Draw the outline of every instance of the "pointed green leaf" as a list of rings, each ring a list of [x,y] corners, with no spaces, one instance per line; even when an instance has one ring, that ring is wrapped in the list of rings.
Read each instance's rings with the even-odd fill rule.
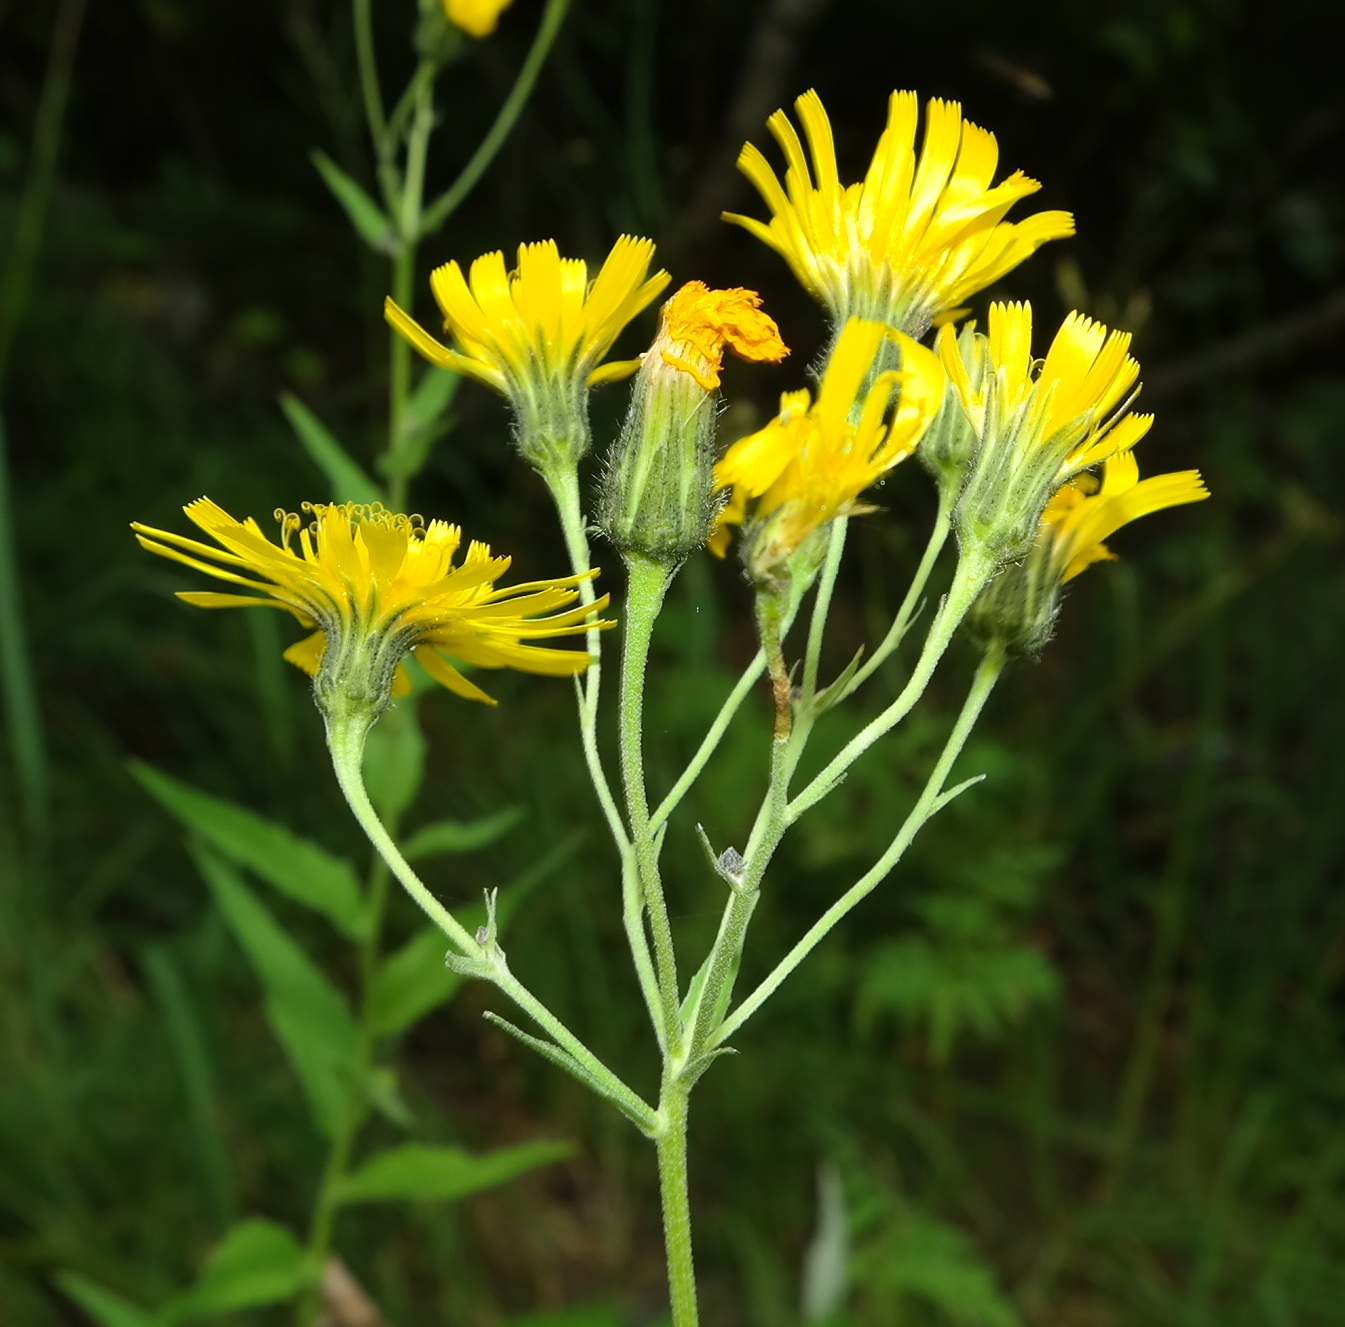
[[[410,1199],[450,1201],[487,1188],[498,1186],[536,1167],[568,1158],[575,1151],[569,1143],[535,1142],[501,1149],[475,1156],[457,1148],[407,1144],[379,1154],[344,1179],[338,1193],[342,1201],[349,1203]]]
[[[403,852],[407,859],[413,861],[436,855],[469,852],[487,846],[498,839],[523,819],[522,808],[510,807],[477,820],[468,822],[439,821],[415,831],[403,844]]]
[[[434,429],[455,396],[462,379],[460,375],[432,365],[422,375],[411,394],[402,421],[403,428],[408,436]]]
[[[426,743],[419,724],[415,696],[400,697],[381,717],[368,734],[364,755],[364,773],[367,790],[381,818],[391,829],[414,801],[422,780]]]
[[[160,1317],[168,1324],[289,1301],[307,1286],[310,1273],[304,1249],[290,1231],[270,1220],[251,1219],[234,1227],[212,1251],[196,1285],[165,1306]]]
[[[407,403],[398,423],[398,444],[379,459],[379,472],[387,479],[412,480],[423,467],[435,443],[450,431],[453,421],[447,410],[462,379],[454,372],[431,366],[421,376]]]
[[[224,859],[202,845],[190,849],[233,933],[248,956],[263,986],[267,1018],[300,1078],[316,1121],[327,1137],[335,1135],[346,1113],[358,1056],[359,1036],[345,999],[279,925]]]
[[[314,165],[361,237],[375,251],[389,255],[396,251],[397,239],[390,221],[379,206],[363,187],[339,167],[323,152],[316,150],[310,154]]]
[[[156,1327],[158,1316],[137,1308],[119,1296],[73,1271],[64,1270],[56,1273],[54,1279],[58,1287],[86,1313],[100,1327]]]
[[[368,1018],[372,1029],[378,1036],[392,1036],[406,1029],[436,1006],[449,1000],[465,979],[447,969],[443,960],[449,945],[445,937],[437,928],[423,929],[382,963],[375,975],[370,989]]]
[[[308,455],[322,473],[330,489],[330,498],[337,502],[373,503],[382,501],[382,492],[379,486],[345,450],[335,437],[308,407],[293,394],[285,393],[280,396],[281,407]]]
[[[252,812],[199,791],[137,760],[129,763],[130,772],[155,799],[182,822],[238,864],[246,867],[286,896],[325,915],[349,938],[360,938],[366,926],[359,883],[348,863]]]

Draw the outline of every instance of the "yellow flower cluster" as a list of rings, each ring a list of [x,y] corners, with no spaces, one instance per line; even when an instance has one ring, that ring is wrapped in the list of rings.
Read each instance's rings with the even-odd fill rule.
[[[1132,452],[1153,419],[1130,411],[1140,378],[1128,335],[1072,312],[1037,360],[1029,305],[992,303],[986,333],[952,327],[963,300],[1004,276],[1046,242],[1074,233],[1069,213],[1047,210],[1010,223],[1006,214],[1040,186],[1018,170],[998,181],[996,138],[964,118],[956,102],[929,101],[921,140],[916,94],[893,92],[885,128],[862,180],[841,183],[830,123],[815,91],[794,103],[803,137],[782,110],[767,122],[786,159],[783,181],[750,142],[738,162],[769,208],[769,220],[725,214],[779,253],[836,324],[816,391],[785,392],[776,418],[714,460],[714,421],[724,350],[756,362],[776,362],[789,353],[755,292],[685,283],[663,308],[655,344],[640,359],[607,360],[619,335],[669,284],[649,240],[622,235],[595,274],[549,241],[520,245],[512,271],[499,251],[435,269],[430,282],[451,344],[442,343],[389,298],[387,322],[431,363],[474,379],[511,401],[519,446],[578,520],[576,464],[588,447],[587,390],[640,369],[623,434],[609,460],[597,519],[621,552],[674,565],[706,541],[722,557],[734,526],[744,527],[743,561],[759,586],[778,581],[786,562],[831,520],[874,510],[861,499],[938,424],[927,466],[935,472],[959,539],[995,567],[1031,559],[1034,601],[1051,608],[1061,584],[1110,554],[1104,540],[1137,516],[1208,496],[1194,470],[1140,481]],[[144,547],[241,586],[251,593],[185,592],[187,601],[207,607],[266,604],[285,608],[312,630],[286,657],[316,676],[318,692],[361,686],[374,698],[406,683],[401,657],[413,652],[432,676],[459,695],[488,699],[448,661],[568,676],[586,668],[588,655],[530,643],[603,625],[577,601],[577,576],[495,589],[509,563],[475,542],[458,563],[459,528],[346,504],[307,507],[311,522],[285,515],[279,545],[203,498],[185,510],[219,547],[137,525]],[[443,0],[449,18],[477,36],[493,30],[501,0]],[[934,353],[917,342],[932,325],[939,326]]]

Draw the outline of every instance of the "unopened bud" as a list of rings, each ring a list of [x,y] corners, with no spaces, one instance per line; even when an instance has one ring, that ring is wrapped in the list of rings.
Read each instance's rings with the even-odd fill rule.
[[[635,554],[673,568],[708,541],[716,510],[713,475],[719,376],[725,346],[745,359],[775,361],[788,353],[772,320],[759,310],[760,297],[748,290],[710,290],[698,281],[684,286],[664,306],[656,340],[643,358],[621,433],[608,458],[599,494],[597,524],[624,555]]]

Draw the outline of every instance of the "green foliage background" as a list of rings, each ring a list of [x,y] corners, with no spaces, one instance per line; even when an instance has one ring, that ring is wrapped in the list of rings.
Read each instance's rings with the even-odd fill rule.
[[[1079,582],[1043,661],[1010,674],[964,764],[991,777],[930,827],[896,877],[794,978],[699,1089],[691,1139],[707,1322],[772,1326],[800,1321],[800,1265],[821,1256],[817,1175],[839,1177],[853,1258],[847,1322],[1085,1327],[1333,1327],[1345,1306],[1345,1059],[1341,627],[1342,225],[1340,19],[1300,0],[1272,9],[1237,0],[895,6],[883,0],[590,0],[576,5],[519,130],[426,259],[435,263],[546,236],[593,260],[622,229],[652,235],[674,277],[761,289],[795,354],[781,369],[728,369],[729,431],[764,415],[820,344],[821,320],[775,256],[715,217],[754,202],[731,161],[771,110],[816,85],[835,124],[843,173],[862,170],[893,86],[954,98],[999,137],[1002,161],[1044,181],[1039,204],[1076,211],[1079,238],[1047,249],[995,292],[1033,300],[1049,323],[1075,305],[1134,330],[1155,426],[1148,468],[1202,468],[1215,500],[1147,522],[1116,541],[1124,560]],[[362,862],[366,850],[340,804],[302,679],[278,659],[287,637],[269,615],[194,613],[170,600],[184,576],[134,548],[128,521],[179,528],[181,503],[206,492],[239,516],[325,497],[276,402],[294,390],[367,462],[384,424],[385,266],[354,236],[308,160],[314,147],[368,179],[346,5],[323,1],[129,0],[84,15],[57,179],[3,389],[14,546],[51,782],[51,831],[43,853],[21,852],[15,769],[0,761],[0,1321],[29,1327],[84,1321],[54,1278],[62,1268],[146,1302],[188,1282],[228,1223],[255,1212],[302,1228],[322,1156],[295,1080],[265,1025],[254,978],[167,817],[126,770],[133,756]],[[662,1270],[651,1156],[625,1122],[480,1020],[486,995],[471,986],[402,1041],[403,1092],[430,1137],[476,1150],[568,1137],[574,1158],[461,1204],[362,1209],[341,1226],[337,1247],[393,1322],[481,1326],[598,1303],[611,1324],[656,1321]],[[525,808],[525,820],[482,852],[441,859],[428,879],[463,906],[571,844],[513,921],[510,962],[615,1065],[642,1062],[643,1013],[623,955],[613,862],[584,789],[568,687],[508,675],[497,712],[434,695],[423,707],[432,752],[416,823]],[[882,843],[962,685],[955,675],[932,692],[928,722],[879,750],[809,822],[760,911],[748,964],[783,950]],[[542,486],[512,455],[499,402],[465,387],[415,503],[512,553],[521,580],[564,566]],[[654,779],[675,769],[752,647],[745,587],[705,559],[675,589],[649,700]],[[838,663],[882,623],[920,546],[933,499],[913,466],[883,489],[888,514],[858,523],[836,622]],[[12,234],[55,17],[66,5],[0,4],[0,244]],[[541,5],[517,0],[498,32],[456,67],[430,171],[450,179],[491,121],[528,44]],[[761,771],[747,750],[715,763],[690,809],[738,842]],[[694,938],[717,913],[688,822],[670,843],[675,922]],[[375,5],[390,80],[405,74],[412,5]],[[340,976],[336,940],[296,910],[285,923]],[[622,401],[614,389],[598,398],[599,435]]]

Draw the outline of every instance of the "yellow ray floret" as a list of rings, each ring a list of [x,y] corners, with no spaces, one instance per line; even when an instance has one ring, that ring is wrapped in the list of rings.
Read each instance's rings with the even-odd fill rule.
[[[1127,413],[1138,390],[1139,364],[1129,353],[1131,334],[1112,330],[1076,311],[1064,320],[1043,360],[1032,358],[1032,306],[1025,303],[993,303],[989,310],[989,336],[958,337],[951,325],[940,328],[935,345],[968,420],[987,448],[1010,447],[1027,463],[1042,454],[1058,454],[1056,484],[1110,456],[1130,450],[1151,428],[1152,416]]]
[[[760,309],[761,297],[755,292],[744,288],[710,289],[701,281],[691,281],[682,286],[663,306],[657,344],[663,363],[687,373],[707,392],[719,387],[724,350],[729,349],[742,359],[753,362],[778,362],[789,354],[773,319]]]
[[[807,390],[784,394],[779,415],[766,427],[734,444],[715,468],[716,488],[733,490],[711,541],[711,549],[722,557],[729,539],[728,527],[748,519],[748,503],[752,501],[751,519],[760,526],[765,547],[753,550],[753,560],[766,567],[783,561],[823,524],[839,516],[872,510],[857,503],[861,493],[912,452],[940,406],[946,378],[936,355],[906,336],[878,323],[852,318],[844,327],[830,359],[815,402]],[[902,370],[881,372],[865,390],[864,384],[883,340],[889,336],[899,342]],[[888,418],[889,404],[899,386],[900,392],[894,413]]]
[[[443,0],[444,12],[450,21],[474,37],[481,38],[489,35],[495,31],[500,13],[509,6],[512,0]]]
[[[495,588],[512,560],[492,555],[488,546],[474,541],[455,565],[462,538],[459,526],[389,513],[378,504],[303,504],[309,520],[279,511],[280,542],[271,542],[252,518],[239,522],[206,497],[185,507],[187,516],[219,546],[134,523],[142,547],[241,588],[242,592],[180,592],[178,597],[200,607],[272,606],[287,610],[312,634],[287,650],[284,657],[313,676],[329,656],[377,656],[385,662],[395,693],[410,685],[400,660],[410,651],[436,681],[463,697],[496,703],[456,669],[450,659],[481,668],[511,668],[544,675],[571,676],[585,671],[589,654],[531,644],[538,639],[574,635],[609,623],[590,620],[608,601],[606,595],[590,606],[577,605],[579,576]]]
[[[637,362],[600,365],[624,326],[658,296],[670,279],[666,271],[647,276],[654,252],[653,241],[621,236],[591,283],[584,260],[561,258],[554,240],[519,246],[517,268],[508,272],[501,251],[475,259],[466,278],[456,260],[433,271],[430,284],[456,348],[450,349],[429,334],[390,298],[385,303],[386,320],[430,362],[470,377],[505,395],[531,394],[558,380],[586,385],[632,373]]]
[[[1190,470],[1139,479],[1138,465],[1132,452],[1127,451],[1108,458],[1100,481],[1091,474],[1084,474],[1063,486],[1052,498],[1042,515],[1042,537],[1049,540],[1051,572],[1062,582],[1069,581],[1095,562],[1115,559],[1104,541],[1125,525],[1145,515],[1174,506],[1200,501],[1210,497],[1198,471]]]
[[[771,210],[769,222],[726,212],[724,219],[739,224],[782,255],[805,288],[841,322],[851,314],[882,319],[918,335],[935,318],[1008,273],[1045,242],[1074,234],[1073,216],[1063,211],[1040,212],[1013,224],[1003,219],[1013,204],[1041,187],[1020,171],[993,185],[999,153],[994,135],[963,119],[959,104],[933,99],[928,103],[922,147],[916,152],[918,110],[915,92],[894,92],[890,97],[887,124],[863,181],[847,185],[840,182],[830,123],[817,93],[809,90],[795,102],[808,149],[784,111],[777,111],[767,122],[787,161],[783,185],[759,148],[746,144],[737,163]]]

